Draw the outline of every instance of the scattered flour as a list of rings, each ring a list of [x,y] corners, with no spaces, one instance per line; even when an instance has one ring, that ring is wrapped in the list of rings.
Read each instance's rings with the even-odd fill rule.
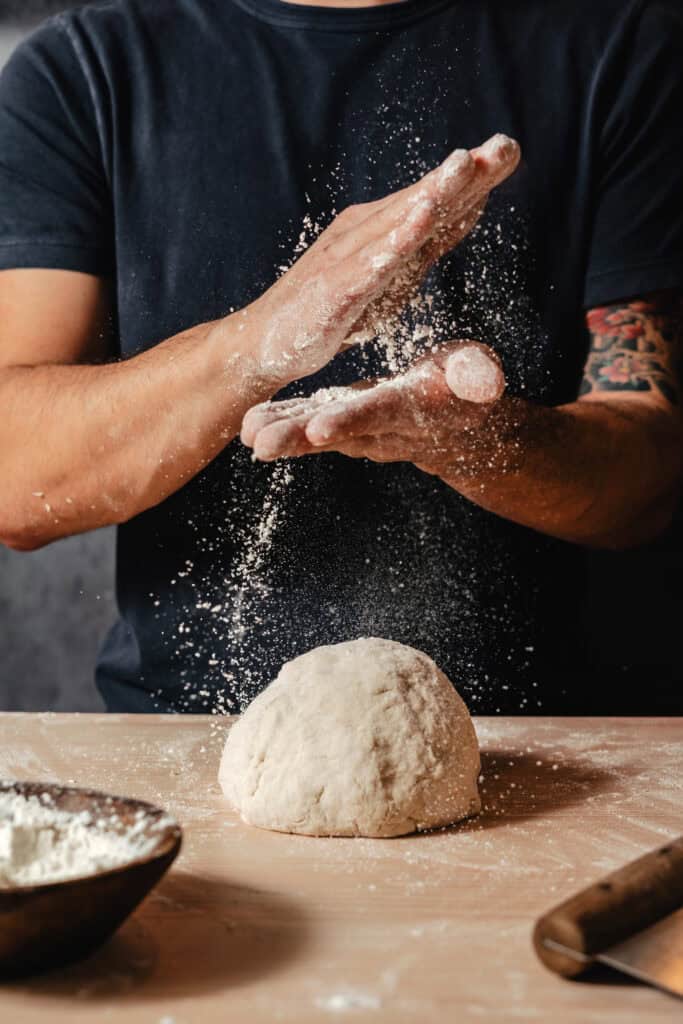
[[[89,811],[72,813],[56,808],[50,794],[24,796],[11,791],[0,792],[0,888],[51,883],[85,876],[121,866],[133,859],[151,853],[159,840],[156,834],[172,822],[169,818],[152,820],[142,808],[137,812],[134,823],[122,832],[120,818],[114,813],[97,818]]]
[[[317,998],[314,1003],[318,1008],[331,1013],[345,1013],[360,1010],[376,1010],[381,1008],[382,1002],[380,998],[372,994],[358,990],[345,989],[327,996]]]
[[[221,616],[230,633],[242,670],[240,679],[228,671],[222,672],[229,690],[237,696],[241,707],[245,707],[253,697],[253,682],[244,666],[247,662],[245,648],[250,642],[249,631],[258,617],[259,604],[268,595],[270,587],[267,572],[268,558],[275,533],[284,515],[287,493],[294,478],[291,464],[281,462],[273,466],[271,478],[261,507],[255,519],[246,526],[241,553],[234,570],[234,586],[230,601],[225,610],[221,609]],[[224,709],[219,706],[216,710],[221,713]]]
[[[353,345],[357,379],[393,378],[392,389],[414,381],[415,361],[449,341],[468,338],[487,343],[497,351],[505,367],[510,392],[543,399],[551,377],[546,362],[544,335],[530,295],[526,269],[529,245],[523,216],[500,195],[494,195],[484,216],[468,237],[457,259],[447,256],[423,279],[424,255],[407,262],[383,287],[358,321],[350,324],[344,349]],[[173,699],[177,710],[206,710],[218,715],[245,709],[264,683],[250,653],[255,635],[273,634],[287,626],[270,618],[266,610],[273,587],[273,547],[286,543],[288,522],[299,514],[298,461],[291,459],[272,464],[261,500],[244,506],[243,514],[230,519],[230,531],[240,551],[224,576],[220,559],[212,556],[210,571],[200,572],[190,561],[177,572],[191,590],[182,623],[170,625],[168,637],[180,666],[178,675],[182,693]],[[463,529],[458,533],[463,565],[460,593],[468,614],[460,617],[469,624],[463,652],[463,684],[472,701],[489,700],[493,685],[479,655],[481,628],[474,599],[493,579],[510,579],[510,594],[500,605],[509,640],[508,659],[527,674],[532,663],[531,619],[522,621],[515,595],[515,562],[498,542],[484,569],[470,555],[478,536],[476,513],[463,512]],[[340,163],[326,186],[331,197],[325,217],[313,212],[311,197],[305,196],[311,209],[283,244],[278,274],[285,274],[302,254],[316,242],[342,203],[351,199],[345,170]],[[409,124],[401,134],[401,174],[385,188],[400,189],[432,169],[439,154],[422,150],[421,138]],[[410,513],[425,547],[432,543],[433,515],[418,506]],[[517,691],[520,713],[540,707],[534,678]],[[354,401],[347,389],[330,388],[317,394],[317,401]],[[200,523],[190,522],[204,553],[220,551],[213,538],[199,533]],[[413,615],[410,605],[395,602],[396,626]],[[305,354],[308,339],[303,332],[289,351],[293,359]],[[207,684],[198,688],[192,681],[198,662],[206,665]],[[389,252],[376,254],[368,271],[378,273],[389,258]],[[404,587],[400,563],[389,569],[398,589]],[[281,351],[281,322],[273,326],[274,353]],[[385,560],[382,524],[378,524],[377,558]],[[368,606],[384,602],[385,591],[367,595]],[[459,157],[454,155],[444,174],[453,172]],[[367,630],[378,631],[373,609]],[[158,609],[163,601],[158,595],[149,594]],[[420,588],[419,577],[410,582],[413,592]],[[315,305],[325,311],[319,295]],[[483,454],[490,459],[490,445]]]

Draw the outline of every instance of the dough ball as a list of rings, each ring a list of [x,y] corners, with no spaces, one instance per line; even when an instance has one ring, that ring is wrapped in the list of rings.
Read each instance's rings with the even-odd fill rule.
[[[266,829],[313,835],[390,837],[452,823],[480,811],[477,781],[480,769],[478,743],[467,708],[448,679],[427,655],[410,647],[386,639],[366,638],[315,649],[285,664],[276,679],[252,703],[229,731],[219,772],[220,787],[246,823]]]

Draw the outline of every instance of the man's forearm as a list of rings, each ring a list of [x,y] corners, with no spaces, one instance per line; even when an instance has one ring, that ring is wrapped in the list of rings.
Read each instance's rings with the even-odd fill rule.
[[[660,395],[601,393],[555,409],[505,395],[496,401],[483,400],[475,381],[482,377],[481,359],[496,360],[484,347],[467,341],[450,343],[396,378],[381,381],[369,388],[320,392],[307,399],[265,404],[249,411],[242,426],[241,439],[263,460],[331,451],[379,462],[409,462],[441,479],[472,501],[498,515],[552,536],[587,545],[621,547],[645,542],[662,530],[671,518],[681,473],[681,422],[678,407]],[[469,397],[462,395],[465,382]]]
[[[127,361],[99,366],[47,365],[10,367],[0,371],[0,541],[20,549],[29,549],[71,534],[125,521],[160,502],[203,468],[236,434],[245,411],[256,402],[272,396],[281,383],[264,377],[240,345],[243,341],[234,318],[195,327]]]
[[[680,434],[676,418],[665,408],[627,399],[576,402],[552,409],[521,400],[503,398],[492,411],[489,419],[480,429],[472,431],[453,459],[437,468],[438,475],[465,496],[494,513],[547,534],[581,544],[609,547],[625,547],[648,541],[667,525],[674,507],[681,465]]]

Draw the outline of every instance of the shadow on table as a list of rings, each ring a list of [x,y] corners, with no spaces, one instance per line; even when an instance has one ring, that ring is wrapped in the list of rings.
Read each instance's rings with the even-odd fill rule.
[[[502,827],[509,823],[525,821],[540,815],[547,816],[558,810],[579,804],[614,785],[615,774],[600,769],[588,761],[560,756],[548,758],[536,753],[529,754],[507,749],[494,749],[481,752],[482,780],[479,787],[482,801],[482,811],[480,815],[453,827],[459,831],[475,831]],[[439,835],[442,829],[424,835]]]
[[[233,987],[261,978],[298,957],[309,941],[308,919],[296,903],[270,892],[231,885],[221,880],[174,871],[161,882],[139,909],[101,950],[79,964],[2,988],[6,991],[25,992],[33,997],[68,998],[83,1003],[130,997],[138,1000],[197,995],[209,991]]]

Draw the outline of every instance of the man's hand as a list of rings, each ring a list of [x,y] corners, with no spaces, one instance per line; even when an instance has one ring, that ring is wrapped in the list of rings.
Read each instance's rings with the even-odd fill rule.
[[[420,360],[403,375],[368,386],[323,390],[306,399],[261,404],[248,412],[243,422],[241,437],[259,460],[268,461],[284,456],[295,456],[331,451],[381,462],[410,461],[425,471],[449,478],[456,475],[466,457],[464,450],[490,414],[492,405],[504,392],[504,376],[497,357],[487,347],[471,342],[452,343]]]
[[[253,358],[254,372],[277,382],[280,386],[318,371],[333,358],[350,336],[399,311],[417,289],[433,262],[460,242],[480,218],[490,191],[513,172],[519,160],[519,146],[506,136],[497,135],[473,151],[457,150],[440,166],[413,185],[378,201],[346,208],[287,273],[260,298],[235,316]]]
[[[332,389],[307,399],[283,403],[265,403],[249,411],[243,420],[242,439],[263,460],[332,450],[377,461],[410,461],[428,473],[438,475],[451,487],[491,512],[555,537],[585,545],[614,548],[637,545],[651,540],[668,525],[675,510],[683,472],[679,397],[680,305],[678,296],[665,293],[588,312],[587,322],[593,336],[581,399],[554,409],[502,394],[503,375],[491,351],[470,341],[447,347],[417,364],[404,376],[363,389]]]

